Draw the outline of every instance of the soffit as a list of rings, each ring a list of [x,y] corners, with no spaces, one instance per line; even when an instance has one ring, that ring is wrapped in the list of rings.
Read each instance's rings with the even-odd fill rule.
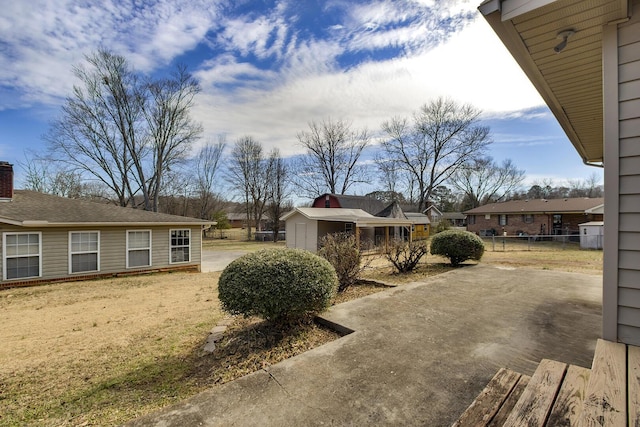
[[[603,26],[627,17],[627,2],[619,0],[558,0],[503,21],[499,11],[484,16],[543,97],[565,132],[583,159],[588,162],[603,162],[602,60],[602,32]],[[556,37],[558,33],[571,28],[577,32],[569,38],[566,48],[559,53],[554,53],[554,47],[562,41]]]

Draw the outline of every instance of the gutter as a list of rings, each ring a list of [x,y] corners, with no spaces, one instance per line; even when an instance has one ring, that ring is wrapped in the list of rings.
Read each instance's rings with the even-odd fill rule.
[[[96,227],[100,228],[111,227],[146,227],[169,226],[182,226],[180,227],[194,226],[215,225],[215,221],[189,222],[106,222],[97,222],[75,223],[51,223],[47,221],[34,220],[18,222],[16,221],[11,223],[11,225],[33,228],[48,228],[65,227],[69,228],[74,227]]]
[[[583,159],[583,164],[585,164],[587,166],[602,168],[604,168],[604,163],[605,162],[601,161],[598,163],[596,163]]]

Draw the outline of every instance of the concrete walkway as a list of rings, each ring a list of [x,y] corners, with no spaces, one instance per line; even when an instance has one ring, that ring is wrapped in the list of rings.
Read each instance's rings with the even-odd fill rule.
[[[425,282],[406,285],[333,307],[324,318],[356,331],[350,335],[227,384],[213,388],[177,405],[131,422],[131,426],[334,426],[397,425],[448,426],[460,415],[501,366],[531,375],[542,357],[589,367],[601,328],[601,276],[523,269],[504,269],[480,264],[445,273]]]
[[[218,250],[220,251],[212,250],[203,250],[201,257],[201,272],[205,273],[218,271],[222,271],[229,264],[236,259],[250,252],[247,251],[239,251]]]

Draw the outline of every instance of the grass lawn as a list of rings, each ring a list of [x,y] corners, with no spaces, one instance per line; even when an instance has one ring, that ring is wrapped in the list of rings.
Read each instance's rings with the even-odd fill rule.
[[[210,387],[233,379],[337,338],[337,334],[309,323],[282,334],[257,319],[234,319],[224,339],[212,354],[201,352],[209,331],[224,318],[217,297],[218,273],[173,273],[56,284],[0,291],[0,425],[116,425],[193,395]],[[555,250],[551,251],[486,252],[482,262],[505,266],[579,271],[594,274],[601,273],[602,251]],[[381,257],[374,258],[365,274],[367,278],[397,284],[414,281],[449,270],[441,258],[429,256],[416,272],[406,275],[395,275]],[[214,240],[205,242],[206,248],[250,251],[265,247],[283,247],[281,243],[246,242]],[[360,297],[385,288],[369,283],[349,289],[337,302]]]

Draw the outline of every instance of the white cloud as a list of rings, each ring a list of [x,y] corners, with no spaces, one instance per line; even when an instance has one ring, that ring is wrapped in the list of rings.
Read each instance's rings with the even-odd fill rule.
[[[14,87],[12,99],[0,101],[0,110],[38,103],[48,104],[59,102],[60,98],[68,94],[73,83],[72,66],[79,63],[85,55],[103,46],[127,57],[135,67],[148,72],[160,65],[165,65],[175,57],[194,47],[215,24],[217,14],[214,3],[204,0],[192,1],[157,0],[151,3],[140,3],[133,0],[125,1],[84,2],[79,0],[39,1],[3,2],[3,12],[0,18],[0,44],[3,54],[0,58],[0,83]]]
[[[78,0],[38,1],[28,2],[6,2],[0,21],[0,96],[4,85],[19,89],[0,100],[0,109],[38,103],[55,104],[68,93],[73,82],[71,66],[82,60],[82,56],[102,45],[128,57],[137,69],[152,71],[163,66],[204,42],[222,53],[201,63],[195,72],[203,87],[193,116],[205,125],[205,138],[226,133],[231,140],[246,134],[252,135],[269,147],[279,146],[284,154],[297,154],[296,133],[307,128],[308,121],[329,118],[352,120],[354,127],[366,127],[377,133],[382,122],[394,116],[409,115],[422,104],[439,96],[449,96],[461,102],[469,102],[485,111],[488,117],[541,105],[542,101],[519,68],[481,17],[470,23],[464,14],[474,9],[477,2],[421,0],[404,2],[379,1],[356,7],[350,2],[331,1],[325,4],[326,11],[344,17],[344,21],[329,28],[330,39],[305,38],[303,31],[295,28],[296,17],[287,16],[287,5],[284,1],[265,13],[231,17],[221,15],[222,3],[208,0],[156,0],[134,8],[135,1],[82,2]],[[356,63],[347,70],[339,69],[338,58],[356,51],[372,51],[393,46],[405,51],[394,59]],[[277,59],[273,64],[254,65],[247,58],[252,56],[262,59]],[[441,29],[438,24],[449,19],[462,27]]]
[[[293,154],[301,151],[296,144],[296,133],[307,128],[307,122],[329,117],[352,120],[355,127],[366,127],[375,132],[379,131],[382,122],[394,116],[409,115],[424,103],[440,96],[450,97],[460,102],[470,103],[483,110],[489,118],[544,105],[540,97],[486,23],[478,19],[445,43],[425,53],[379,62],[367,62],[346,71],[339,70],[332,66],[332,59],[341,52],[340,47],[329,42],[308,42],[299,45],[282,70],[267,73],[270,83],[265,86],[245,85],[241,84],[230,92],[209,88],[201,95],[197,115],[210,134],[225,133],[232,140],[247,133],[254,136],[268,147],[279,146],[283,154]],[[215,76],[225,74],[215,67],[201,73]],[[242,63],[228,66],[238,68],[239,72],[246,72]]]

